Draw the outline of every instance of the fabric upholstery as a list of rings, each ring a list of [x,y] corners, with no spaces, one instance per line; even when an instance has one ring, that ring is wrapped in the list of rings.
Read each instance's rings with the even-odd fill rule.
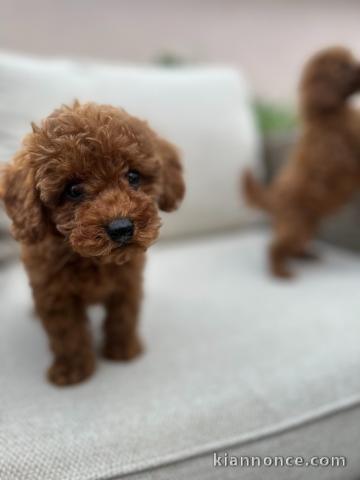
[[[148,352],[132,364],[120,365],[100,360],[95,376],[84,385],[60,390],[46,383],[42,373],[50,359],[42,329],[33,317],[30,295],[25,276],[20,265],[2,272],[0,279],[2,339],[0,343],[0,480],[105,480],[128,477],[130,473],[137,473],[139,479],[200,479],[225,478],[264,479],[264,472],[253,469],[242,474],[237,468],[217,470],[212,467],[212,451],[246,452],[250,454],[343,455],[348,456],[348,467],[340,472],[313,468],[290,472],[286,469],[267,470],[266,478],[353,479],[360,477],[359,453],[360,349],[359,257],[319,244],[322,260],[315,264],[298,265],[298,279],[286,283],[269,278],[265,268],[265,245],[269,238],[266,231],[252,231],[226,236],[214,236],[202,240],[164,244],[152,249],[146,273],[146,298],[143,310],[142,328]],[[99,330],[99,308],[92,312],[94,329]]]

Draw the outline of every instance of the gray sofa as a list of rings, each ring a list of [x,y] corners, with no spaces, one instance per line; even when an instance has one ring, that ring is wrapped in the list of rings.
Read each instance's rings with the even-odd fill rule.
[[[127,365],[115,364],[100,359],[95,377],[76,388],[57,389],[46,382],[43,373],[50,359],[43,330],[34,317],[31,296],[23,268],[18,262],[11,262],[0,271],[1,341],[0,343],[0,480],[358,479],[360,475],[360,256],[321,242],[317,245],[322,261],[310,265],[297,265],[298,278],[284,283],[269,276],[266,267],[267,223],[247,210],[237,194],[238,170],[246,164],[260,170],[260,150],[243,82],[230,72],[160,72],[162,100],[152,116],[159,129],[173,126],[177,142],[183,146],[189,192],[184,208],[171,221],[165,218],[165,236],[151,251],[145,277],[146,295],[142,314],[142,333],[147,347],[146,355]],[[0,58],[0,75],[26,79],[35,97],[37,85],[50,73],[42,62],[40,79],[17,59],[16,68]],[[24,125],[15,121],[30,104],[19,104],[11,133],[7,121],[0,124],[0,130],[14,140]],[[277,467],[267,465],[279,458],[302,457],[305,465]],[[144,92],[149,72],[131,72],[142,80],[141,98],[144,104],[154,95],[154,82],[148,98]],[[90,311],[94,331],[98,333],[103,312],[97,308]],[[344,458],[345,466],[311,466],[311,463],[332,462],[331,457]],[[186,123],[179,113],[192,95]],[[261,466],[247,467],[246,458],[260,457]],[[224,458],[238,458],[238,466],[225,466]],[[227,127],[209,121],[217,115]],[[187,74],[195,75],[190,90]],[[207,90],[214,103],[203,97]],[[123,77],[117,72],[116,86]]]

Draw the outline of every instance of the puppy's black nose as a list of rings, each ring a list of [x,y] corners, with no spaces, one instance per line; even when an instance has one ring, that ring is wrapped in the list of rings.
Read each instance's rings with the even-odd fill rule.
[[[133,223],[130,219],[126,218],[119,218],[114,220],[105,227],[107,233],[112,240],[120,245],[124,245],[130,241],[133,235],[134,231],[134,227]]]

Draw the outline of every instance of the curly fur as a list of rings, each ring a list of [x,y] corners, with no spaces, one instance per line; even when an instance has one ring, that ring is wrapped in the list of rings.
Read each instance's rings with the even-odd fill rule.
[[[49,338],[54,360],[48,372],[49,380],[58,385],[67,385],[79,382],[91,375],[95,367],[95,356],[86,316],[86,306],[92,303],[103,303],[106,309],[103,354],[111,360],[131,360],[143,350],[137,331],[138,317],[142,294],[142,275],[146,250],[157,238],[160,226],[158,209],[169,211],[176,209],[185,194],[181,165],[177,151],[171,144],[156,135],[145,122],[131,116],[124,111],[107,105],[83,104],[76,102],[71,106],[63,106],[51,114],[24,139],[23,146],[3,172],[1,190],[7,212],[11,219],[13,236],[21,243],[22,256],[30,281],[37,311]],[[104,227],[111,221],[121,217],[130,218],[134,224],[134,236],[128,245],[120,246],[111,240]],[[80,201],[71,201],[63,195],[67,185],[73,181],[80,181],[86,193]],[[127,176],[130,169],[140,172],[140,186],[136,190],[129,184]]]
[[[287,266],[287,260],[292,257],[308,257],[306,247],[324,217],[334,212],[349,201],[360,185],[360,117],[358,111],[349,105],[348,98],[360,88],[360,65],[346,48],[334,47],[322,51],[313,56],[305,67],[300,86],[300,94],[303,131],[288,163],[268,187],[261,185],[248,170],[243,174],[243,190],[249,203],[268,212],[273,219],[274,238],[269,251],[270,267],[273,274],[280,277],[290,277],[291,273]]]

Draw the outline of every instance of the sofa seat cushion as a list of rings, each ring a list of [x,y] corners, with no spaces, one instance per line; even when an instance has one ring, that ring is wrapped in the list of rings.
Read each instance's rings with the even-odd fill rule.
[[[29,289],[22,269],[19,265],[2,272],[0,282],[2,313],[0,359],[0,480],[92,480],[124,478],[131,474],[140,479],[184,478],[201,479],[263,479],[265,473],[259,469],[213,468],[213,453],[226,451],[268,455],[347,455],[348,465],[340,472],[335,468],[307,468],[301,477],[298,468],[265,470],[270,478],[352,479],[360,475],[359,443],[360,397],[360,303],[359,299],[360,257],[319,244],[322,259],[319,263],[298,267],[298,278],[290,283],[269,278],[265,268],[265,246],[268,240],[267,231],[250,231],[180,243],[170,243],[153,248],[149,255],[142,326],[148,352],[140,359],[127,365],[99,361],[98,370],[90,382],[61,390],[46,383],[42,372],[50,360],[43,331],[33,316]],[[99,329],[99,310],[95,309],[92,314],[95,329]]]

